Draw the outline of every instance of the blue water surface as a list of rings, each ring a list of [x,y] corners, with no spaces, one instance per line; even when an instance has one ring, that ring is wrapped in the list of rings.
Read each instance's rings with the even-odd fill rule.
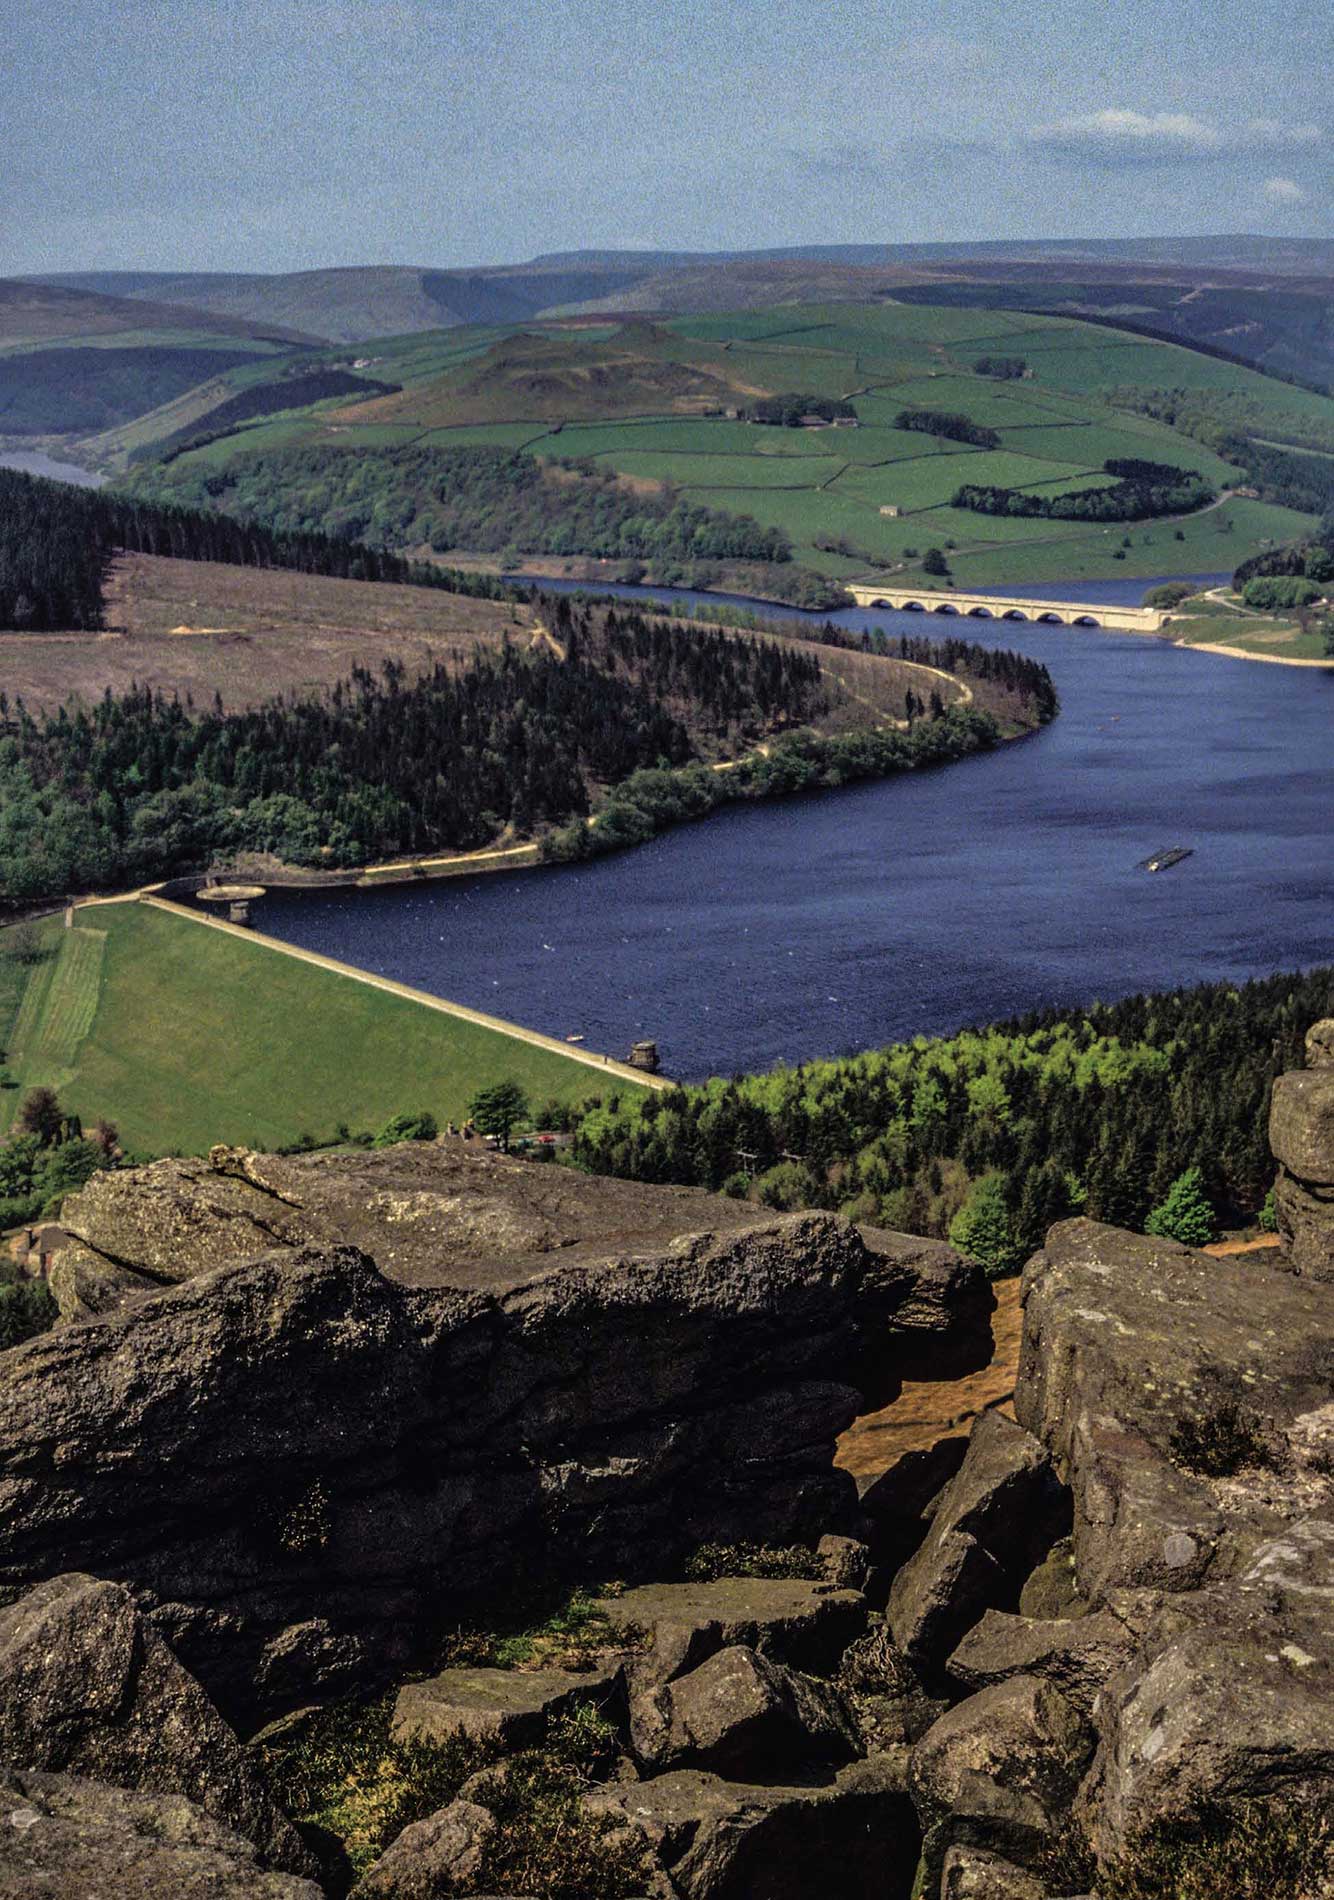
[[[1039,735],[958,764],[836,792],[729,809],[630,852],[581,865],[374,891],[271,895],[256,922],[272,934],[558,1036],[581,1034],[592,1048],[623,1054],[639,1036],[656,1037],[666,1070],[685,1079],[864,1048],[919,1033],[936,1034],[1046,1005],[1067,1005],[1208,979],[1237,980],[1334,959],[1334,674],[1199,654],[1142,635],[852,609],[833,617],[845,626],[965,636],[1021,650],[1048,663],[1062,699],[1061,716]],[[1149,583],[1142,579],[1030,591],[1069,598],[1137,601]],[[1194,854],[1173,870],[1150,876],[1136,866],[1153,851],[1179,844]]]

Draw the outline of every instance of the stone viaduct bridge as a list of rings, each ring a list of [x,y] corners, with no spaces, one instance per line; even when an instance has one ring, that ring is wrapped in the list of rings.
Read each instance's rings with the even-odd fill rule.
[[[870,583],[844,583],[858,606],[923,612],[943,615],[1107,628],[1143,632],[1157,632],[1172,616],[1164,609],[1109,604],[1057,601],[952,591],[948,594],[876,582]]]

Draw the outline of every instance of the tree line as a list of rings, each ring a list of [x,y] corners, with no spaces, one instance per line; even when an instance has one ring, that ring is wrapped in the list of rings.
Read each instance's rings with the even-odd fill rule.
[[[743,419],[754,423],[798,428],[806,417],[817,417],[828,423],[837,418],[856,420],[856,410],[848,400],[812,394],[788,393],[754,400],[741,411]]]
[[[1001,447],[1001,437],[997,431],[975,423],[962,413],[913,408],[905,408],[896,414],[893,427],[901,430],[925,432],[939,438],[957,441],[986,449],[995,449]]]
[[[382,855],[479,848],[507,830],[521,836],[588,812],[595,787],[616,783],[644,765],[682,765],[697,755],[698,744],[745,745],[776,725],[805,723],[825,711],[829,696],[815,655],[764,640],[699,628],[686,637],[669,624],[615,609],[574,611],[562,598],[552,617],[567,658],[511,646],[481,652],[455,674],[440,667],[413,682],[391,661],[378,678],[361,668],[320,698],[274,699],[252,710],[229,714],[140,689],[38,719],[0,696],[0,883],[11,897],[27,899],[196,871],[220,854],[259,850],[305,865],[353,866]]]
[[[516,450],[485,446],[364,450],[322,445],[237,455],[219,470],[181,462],[155,466],[135,476],[137,490],[202,508],[213,507],[285,534],[323,532],[378,548],[428,545],[438,552],[463,547],[473,552],[595,556],[608,559],[790,562],[791,541],[784,531],[741,516],[689,503],[669,486],[642,494],[590,459],[548,461]]]
[[[945,708],[934,693],[929,706],[910,691],[906,695],[907,731],[870,727],[828,736],[807,732],[787,735],[721,773],[698,763],[679,768],[641,769],[614,787],[598,810],[595,828],[580,820],[543,835],[542,855],[545,862],[574,862],[646,842],[661,831],[705,816],[726,803],[835,788],[924,766],[947,763],[1001,743],[1001,729],[993,715],[972,706]]]
[[[648,1181],[701,1185],[780,1208],[823,1207],[863,1222],[943,1236],[965,1211],[999,1228],[1001,1250],[1012,1265],[1038,1246],[1051,1222],[1077,1212],[1139,1231],[1187,1170],[1199,1169],[1199,1185],[1217,1216],[1239,1220],[1260,1214],[1275,1174],[1265,1135],[1273,1077],[1302,1063],[1303,1036],[1310,1022],[1334,1010],[1334,967],[1236,985],[1210,984],[1071,1011],[1046,1010],[945,1038],[915,1040],[853,1057],[809,1063],[641,1097],[613,1095],[574,1112],[574,1159],[595,1171]]]
[[[1216,499],[1216,492],[1198,472],[1132,458],[1112,458],[1103,464],[1105,472],[1117,478],[1110,485],[1044,496],[1024,489],[980,484],[962,484],[953,497],[952,506],[994,516],[1107,521],[1141,520],[1181,513],[1204,506]]]
[[[105,576],[112,557],[119,550],[260,568],[277,568],[368,581],[408,583],[493,598],[510,592],[486,576],[466,576],[317,530],[279,531],[212,511],[167,505],[109,490],[96,491],[0,469],[0,631],[95,630],[103,626]]]

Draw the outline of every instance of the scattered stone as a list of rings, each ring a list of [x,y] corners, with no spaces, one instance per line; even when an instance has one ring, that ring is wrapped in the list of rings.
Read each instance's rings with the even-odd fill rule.
[[[1036,1875],[997,1855],[973,1847],[955,1846],[950,1849],[945,1858],[939,1892],[941,1900],[1048,1900],[1049,1889]]]
[[[636,1785],[597,1789],[584,1798],[591,1812],[619,1816],[643,1837],[682,1900],[807,1900],[812,1893],[837,1895],[839,1900],[909,1900],[920,1838],[912,1805],[904,1790],[902,1759],[886,1754],[852,1763],[827,1782],[787,1786],[764,1786],[731,1782],[700,1770],[679,1770]]]
[[[1067,1536],[1056,1541],[1043,1560],[1029,1575],[1020,1594],[1019,1613],[1025,1617],[1047,1619],[1070,1619],[1086,1614],[1089,1605],[1079,1590],[1074,1551],[1073,1538]]]
[[[978,1692],[941,1718],[912,1751],[909,1781],[925,1831],[924,1850],[929,1880],[939,1880],[948,1849],[955,1845],[984,1848],[1023,1862],[1033,1859],[1062,1825],[1093,1749],[1093,1734],[1072,1705],[1057,1691],[1034,1677],[1018,1677]]]
[[[1024,1577],[1059,1531],[1064,1501],[1048,1455],[1034,1437],[997,1411],[988,1411],[977,1420],[963,1464],[940,1500],[923,1545],[893,1580],[887,1613],[895,1640],[917,1666],[935,1670],[985,1609],[1016,1602]]]
[[[183,1795],[252,1842],[267,1864],[306,1873],[314,1867],[294,1828],[272,1802],[240,1742],[122,1585],[72,1573],[40,1584],[0,1612],[0,1758],[35,1768],[62,1771],[134,1790]]]
[[[655,1770],[690,1764],[724,1775],[761,1777],[811,1764],[846,1763],[861,1754],[857,1730],[842,1696],[832,1684],[784,1668],[747,1646],[723,1648],[691,1672],[637,1694],[630,1704],[631,1745],[642,1767]]]
[[[847,1645],[865,1630],[868,1612],[861,1594],[813,1581],[737,1577],[702,1583],[647,1584],[602,1601],[600,1607],[614,1627],[623,1632],[648,1632],[648,1646],[632,1665],[632,1688],[636,1694],[653,1683],[670,1681],[699,1665],[718,1650],[739,1645],[755,1649],[792,1667],[820,1674],[833,1668]]]
[[[1022,1674],[1037,1677],[1059,1690],[1082,1715],[1089,1716],[1096,1696],[1109,1677],[1128,1663],[1135,1649],[1135,1639],[1116,1615],[1106,1610],[1080,1618],[1041,1620],[989,1610],[949,1657],[949,1675],[973,1692]]]
[[[141,1900],[322,1900],[321,1889],[310,1880],[259,1868],[254,1846],[179,1794],[132,1792],[87,1779],[26,1769],[9,1769],[0,1788],[0,1894],[7,1900],[98,1900],[116,1895]]]
[[[876,1568],[892,1578],[921,1546],[939,1502],[962,1463],[968,1447],[968,1437],[962,1434],[940,1440],[929,1450],[907,1452],[897,1462],[863,1489],[860,1503]]]
[[[852,1644],[841,1659],[837,1681],[851,1706],[864,1747],[869,1751],[917,1742],[946,1710],[949,1702],[929,1696],[908,1659],[894,1643],[887,1625],[882,1622]]]
[[[861,1591],[865,1590],[870,1564],[870,1552],[864,1543],[843,1535],[827,1534],[820,1539],[815,1554],[823,1567],[825,1578],[835,1589]]]
[[[551,1720],[585,1702],[602,1703],[610,1698],[620,1669],[616,1664],[579,1673],[555,1669],[452,1668],[426,1680],[407,1683],[397,1694],[392,1729],[395,1740],[439,1743],[460,1732],[472,1740],[493,1740],[509,1751],[540,1743]]]
[[[350,1900],[440,1900],[441,1896],[469,1891],[489,1842],[496,1832],[498,1823],[487,1809],[466,1799],[458,1799],[431,1816],[404,1829],[365,1876],[354,1886]]]

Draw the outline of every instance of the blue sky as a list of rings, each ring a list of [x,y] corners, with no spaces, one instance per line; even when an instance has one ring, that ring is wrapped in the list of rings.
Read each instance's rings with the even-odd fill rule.
[[[0,0],[7,60],[0,100],[0,272],[101,268],[281,270],[347,263],[487,264],[580,247],[712,249],[786,244],[1251,231],[1330,236],[1334,12],[1326,0],[1213,0],[1197,9],[1169,0],[914,4],[856,0],[302,0]]]

